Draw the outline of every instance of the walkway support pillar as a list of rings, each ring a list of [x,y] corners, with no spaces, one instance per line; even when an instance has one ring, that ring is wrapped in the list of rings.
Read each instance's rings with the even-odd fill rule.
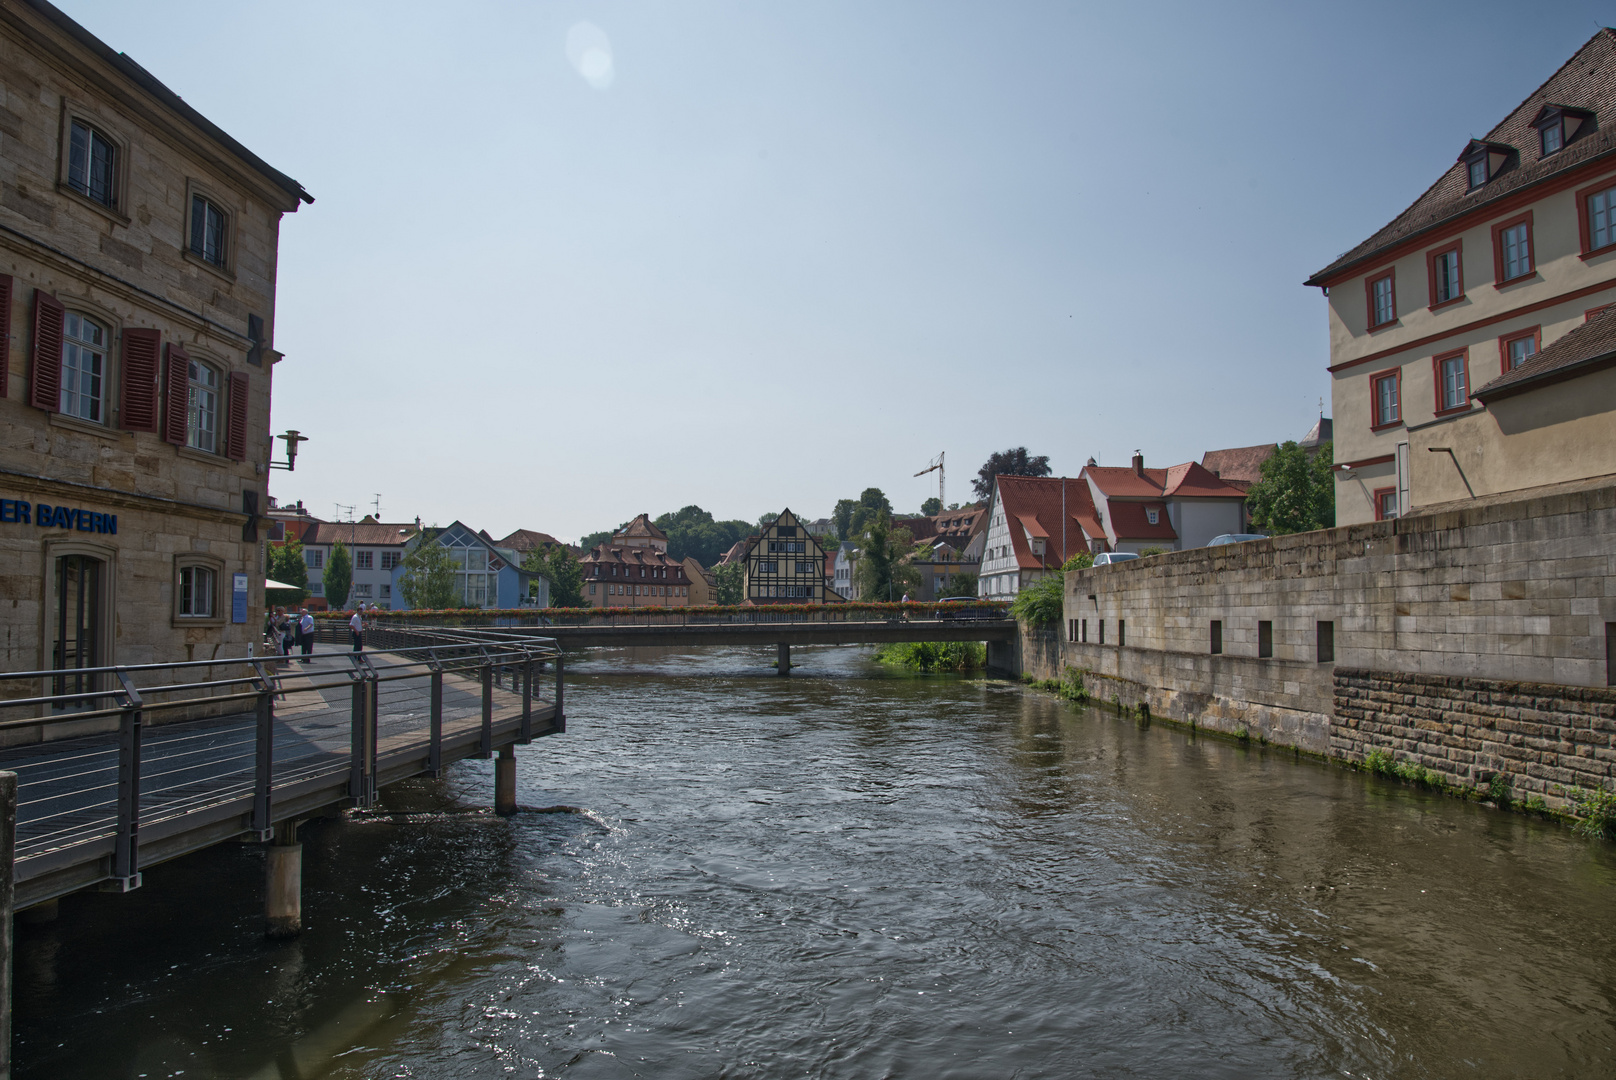
[[[297,839],[298,820],[288,820],[276,824],[274,831],[274,842],[267,850],[266,893],[266,922],[265,937],[273,939],[290,939],[301,933],[301,845]]]
[[[790,644],[780,642],[777,646],[777,674],[783,676],[789,675],[791,667],[790,652]]]
[[[13,772],[0,772],[0,1080],[10,1080],[12,1055],[12,1001],[14,933],[13,924],[14,890],[13,871],[15,856],[15,831],[17,807],[17,775]]]
[[[516,758],[513,744],[506,744],[500,748],[495,765],[495,809],[497,814],[508,816],[516,813]]]

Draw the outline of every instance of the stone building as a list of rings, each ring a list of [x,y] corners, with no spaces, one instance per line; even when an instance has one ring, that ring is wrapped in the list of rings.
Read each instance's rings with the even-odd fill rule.
[[[1308,280],[1328,296],[1333,409],[1337,524],[1354,524],[1389,518],[1455,498],[1475,498],[1616,473],[1616,368],[1588,358],[1576,367],[1558,366],[1552,378],[1534,378],[1531,394],[1498,392],[1521,384],[1510,376],[1616,299],[1616,30],[1600,29],[1573,57],[1482,138],[1465,141],[1453,132],[1458,159],[1400,215]]]
[[[685,563],[667,555],[668,537],[642,513],[606,542],[598,545],[582,558],[585,601],[592,607],[682,607],[692,604],[692,589],[706,591],[706,580],[695,586]]]
[[[272,444],[270,436],[277,246],[281,218],[312,199],[299,184],[249,152],[133,61],[101,42],[47,2],[18,0],[0,5],[0,423],[0,597],[8,607],[0,653],[9,670],[57,669],[243,654],[261,630],[264,572],[260,525]],[[85,681],[63,679],[58,688],[75,689]]]

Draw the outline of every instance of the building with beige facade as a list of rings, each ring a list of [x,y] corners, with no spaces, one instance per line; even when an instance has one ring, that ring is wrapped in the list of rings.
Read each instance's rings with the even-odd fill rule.
[[[705,588],[705,579],[699,587],[689,578],[686,563],[667,555],[668,537],[646,514],[640,514],[609,540],[597,545],[582,558],[584,600],[591,607],[683,607],[692,604],[692,590]]]
[[[0,652],[7,670],[62,669],[243,654],[260,635],[265,564],[260,527],[271,448],[270,433],[277,248],[281,218],[311,199],[297,182],[263,162],[140,67],[45,2],[9,0],[0,5],[0,424],[0,597],[7,609]],[[84,678],[62,678],[57,689],[84,688]]]
[[[1465,141],[1456,162],[1404,212],[1306,282],[1324,288],[1329,304],[1337,524],[1352,524],[1393,517],[1424,506],[1616,473],[1616,374],[1594,353],[1599,336],[1588,335],[1549,367],[1534,360],[1616,300],[1616,31],[1604,28],[1484,138]]]
[[[825,604],[828,584],[825,574],[825,552],[818,540],[788,508],[758,533],[747,540],[743,580],[743,602],[757,605],[780,604]]]

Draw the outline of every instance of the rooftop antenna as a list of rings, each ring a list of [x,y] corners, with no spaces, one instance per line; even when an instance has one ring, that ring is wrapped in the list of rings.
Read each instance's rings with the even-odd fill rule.
[[[381,515],[380,494],[375,492],[374,504],[375,512],[375,518],[379,523],[381,520]]]
[[[946,510],[944,457],[946,452],[940,452],[938,456],[929,462],[928,467],[913,475],[919,477],[934,471],[938,472],[939,478],[939,512]]]
[[[352,521],[352,515],[356,507],[352,505],[341,504],[334,502],[336,516],[339,522],[343,520],[342,514],[345,510],[348,515],[348,520]]]

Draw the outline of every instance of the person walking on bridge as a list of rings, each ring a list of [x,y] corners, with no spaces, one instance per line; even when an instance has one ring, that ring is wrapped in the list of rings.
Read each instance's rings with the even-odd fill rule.
[[[303,608],[298,621],[298,636],[300,648],[300,654],[299,662],[306,664],[312,652],[315,625],[314,620],[308,609]]]
[[[355,610],[349,621],[349,625],[352,641],[352,652],[359,653],[363,651],[363,605]]]

